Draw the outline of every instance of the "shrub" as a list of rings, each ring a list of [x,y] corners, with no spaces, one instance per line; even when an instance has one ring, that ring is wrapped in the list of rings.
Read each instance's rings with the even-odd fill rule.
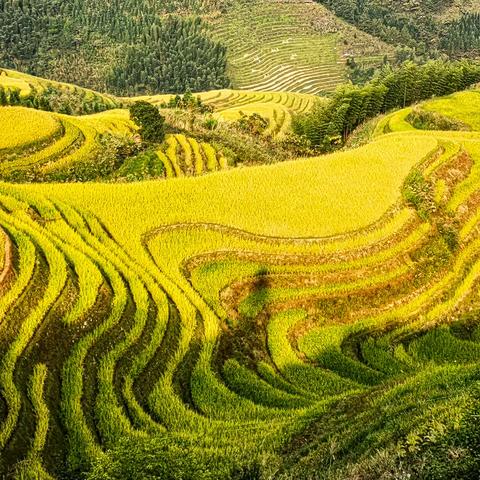
[[[210,130],[215,130],[218,126],[218,120],[211,116],[208,116],[205,120],[202,126],[206,129],[212,131]]]
[[[411,466],[410,478],[445,480],[455,479],[460,480],[477,480],[480,467],[480,429],[478,421],[480,406],[478,400],[464,416],[458,428],[450,431],[439,439],[424,438],[419,452],[409,456],[406,463]],[[479,389],[477,384],[477,393]]]
[[[404,183],[403,190],[403,196],[406,201],[416,209],[421,219],[425,220],[429,218],[430,215],[435,208],[435,204],[433,200],[433,193],[431,184],[427,181],[419,170],[414,169],[407,177]]]
[[[145,142],[158,143],[162,143],[165,137],[165,119],[160,113],[157,107],[146,101],[137,101],[130,108],[130,117],[140,128],[139,132],[142,138]]]
[[[187,110],[201,114],[213,113],[213,107],[204,103],[203,102],[200,96],[195,96],[188,90],[183,96],[178,94],[170,99],[168,103],[162,103],[160,107],[165,108],[180,109]]]
[[[457,120],[451,119],[435,112],[424,110],[419,107],[415,107],[406,119],[414,128],[421,130],[459,131],[464,130],[469,130],[468,126]]]
[[[263,134],[268,127],[269,123],[267,119],[256,113],[249,115],[245,114],[241,111],[241,117],[236,123],[239,128],[243,131],[250,134],[255,135],[259,135]]]

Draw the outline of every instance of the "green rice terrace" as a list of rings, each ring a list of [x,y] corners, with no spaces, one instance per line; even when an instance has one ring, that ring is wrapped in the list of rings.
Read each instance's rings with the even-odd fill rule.
[[[229,164],[226,148],[189,133],[170,132],[158,149],[116,165],[101,181],[82,182],[81,174],[105,140],[137,133],[125,107],[132,99],[103,96],[94,105],[109,103],[108,110],[79,116],[18,106],[0,106],[0,477],[20,480],[85,479],[309,479],[478,479],[480,440],[480,117],[480,91],[473,89],[390,112],[374,120],[368,140],[358,148],[241,169]],[[244,112],[262,114],[268,121],[266,136],[272,148],[288,134],[294,114],[311,111],[316,100],[307,94],[224,90],[200,94],[202,101],[214,108],[213,118],[232,123]],[[9,71],[0,76],[0,85],[20,87],[25,100],[36,80]],[[431,116],[451,128],[425,128]],[[172,97],[152,96],[147,99],[160,105]],[[78,180],[68,183],[63,176],[74,169]]]
[[[248,1],[243,0],[230,4],[226,13],[213,22],[213,34],[228,47],[228,73],[234,88],[267,91],[288,91],[315,94],[331,91],[346,80],[346,60],[349,56],[358,58],[365,65],[380,64],[385,54],[390,54],[393,50],[378,40],[373,38],[338,19],[324,7],[312,0],[298,0]]]

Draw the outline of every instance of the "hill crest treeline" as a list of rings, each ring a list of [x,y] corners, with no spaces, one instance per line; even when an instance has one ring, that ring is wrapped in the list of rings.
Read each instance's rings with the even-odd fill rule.
[[[353,130],[366,121],[394,109],[404,107],[433,97],[447,95],[464,89],[480,81],[480,64],[467,61],[453,62],[432,61],[420,66],[412,62],[405,62],[398,70],[387,66],[369,83],[363,87],[348,85],[341,86],[327,103],[320,103],[309,113],[297,116],[294,120],[293,127],[296,133],[307,138],[310,144],[324,151],[329,151],[343,145]]]

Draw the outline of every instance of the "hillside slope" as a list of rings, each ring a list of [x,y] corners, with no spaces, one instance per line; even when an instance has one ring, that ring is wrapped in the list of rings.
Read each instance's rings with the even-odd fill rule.
[[[59,80],[72,82],[98,90],[129,94],[140,92],[172,92],[226,87],[230,84],[225,76],[225,48],[208,35],[205,25],[195,11],[209,11],[206,7],[214,9],[217,2],[200,0],[140,1],[113,2],[86,0],[41,0],[34,2],[18,2],[8,0],[0,2],[0,65]]]
[[[366,65],[382,63],[383,57],[391,54],[391,49],[375,39],[340,21],[329,11],[311,0],[282,0],[252,1],[238,0],[231,3],[226,12],[213,22],[213,32],[228,48],[228,71],[233,87],[243,89],[289,91],[318,94],[332,90],[346,79],[346,70],[345,65],[347,57],[354,57]]]
[[[104,91],[127,95],[209,90],[229,87],[262,90],[287,90],[312,93],[330,90],[345,79],[345,55],[355,55],[359,62],[378,63],[392,51],[383,44],[339,20],[330,12],[311,0],[270,0],[247,2],[243,0],[210,0],[99,2],[88,0],[43,0],[21,3],[8,0],[0,3],[0,66],[15,69]],[[63,27],[68,17],[68,28]]]
[[[393,0],[316,0],[320,3],[351,24],[391,45],[415,49],[415,54],[428,55],[434,54],[436,50],[455,56],[474,50],[479,50],[480,44],[480,23],[475,14],[480,13],[480,3],[469,0],[409,0],[400,2]]]
[[[206,176],[129,184],[0,184],[0,225],[4,233],[0,336],[0,474],[14,473],[15,478],[83,478],[106,480],[134,477],[152,480],[163,474],[198,480],[267,479],[309,479],[321,472],[321,479],[433,478],[471,480],[478,471],[478,397],[480,351],[479,238],[480,143],[478,110],[464,110],[465,105],[478,105],[480,92],[472,91],[428,102],[420,107],[464,121],[470,131],[421,131],[409,124],[411,108],[395,112],[380,120],[370,143],[358,149],[280,164],[218,172]],[[54,121],[41,134],[46,137],[56,128]]]

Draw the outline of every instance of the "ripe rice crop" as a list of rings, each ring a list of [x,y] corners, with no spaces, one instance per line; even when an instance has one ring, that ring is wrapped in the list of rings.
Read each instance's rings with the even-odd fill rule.
[[[38,145],[48,141],[58,134],[61,129],[61,125],[57,118],[49,113],[20,107],[0,107],[0,129],[2,133],[0,140],[0,155],[4,156],[7,152],[29,148],[34,145]]]
[[[290,129],[292,115],[309,111],[317,101],[321,101],[320,97],[309,94],[289,92],[262,92],[246,90],[219,90],[197,94],[205,104],[212,106],[215,110],[214,116],[220,121],[229,122],[237,121],[243,115],[259,114],[267,120],[269,125],[264,134],[280,140]],[[169,101],[173,97],[168,95],[149,96],[140,98],[160,105]]]
[[[73,478],[83,471],[93,479],[102,469],[117,468],[127,459],[142,476],[146,458],[178,469],[176,461],[191,452],[200,469],[208,468],[212,478],[226,479],[255,462],[256,472],[273,466],[296,479],[328,468],[339,478],[347,478],[352,468],[350,452],[367,463],[375,451],[385,459],[394,451],[411,452],[448,431],[459,431],[477,394],[480,329],[479,325],[480,241],[478,194],[480,182],[480,136],[473,132],[415,131],[404,110],[382,118],[372,141],[359,149],[272,165],[222,171],[222,155],[213,146],[175,133],[155,153],[130,165],[132,171],[159,160],[172,180],[158,179],[134,183],[0,184],[0,227],[13,246],[13,271],[1,286],[0,307],[0,421],[1,473],[11,471],[40,478]],[[97,134],[131,126],[123,113],[85,117],[54,116],[64,127],[63,137],[75,137],[73,148],[61,148],[40,166],[50,169],[77,162],[95,148]],[[170,447],[182,455],[169,458]]]

